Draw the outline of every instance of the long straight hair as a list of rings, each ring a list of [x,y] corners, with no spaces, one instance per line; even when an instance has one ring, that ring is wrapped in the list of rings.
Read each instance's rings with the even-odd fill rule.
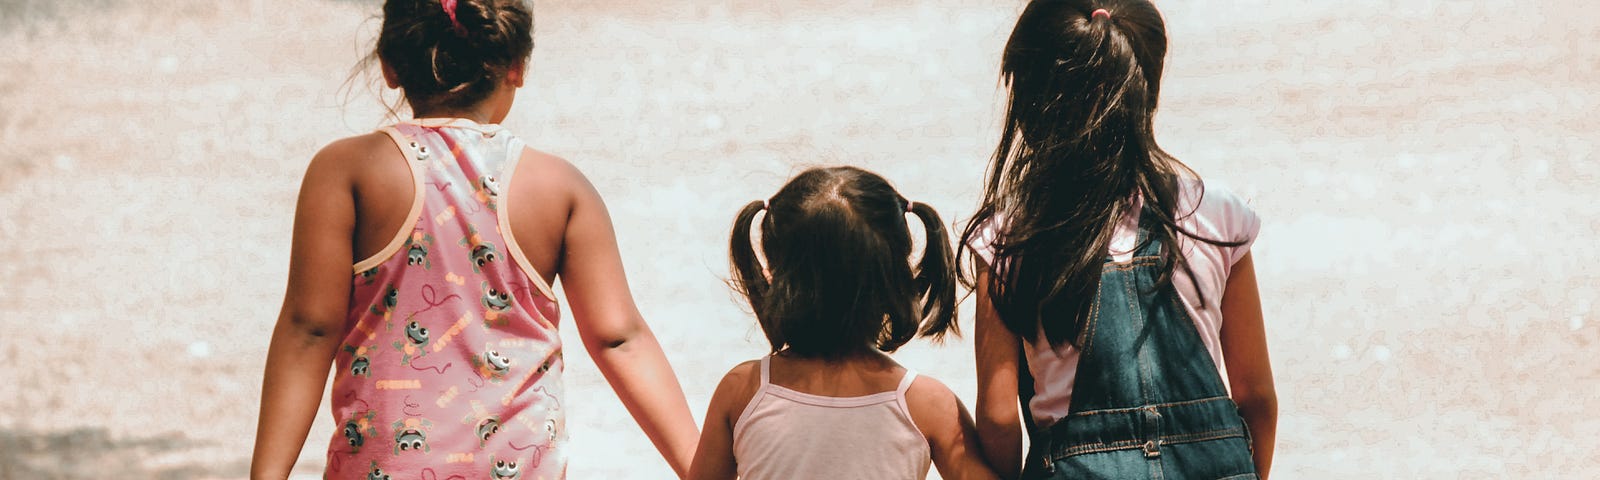
[[[987,225],[997,229],[988,286],[996,309],[1008,330],[1033,342],[1041,329],[1049,343],[1081,345],[1081,334],[1099,287],[1101,271],[1117,224],[1126,216],[1149,212],[1155,221],[1146,240],[1161,244],[1162,273],[1158,286],[1168,286],[1175,268],[1190,269],[1175,242],[1180,235],[1217,245],[1240,244],[1201,238],[1179,226],[1178,221],[1194,212],[1180,212],[1180,175],[1198,176],[1158,146],[1152,132],[1167,44],[1165,25],[1159,12],[1148,0],[1035,0],[1025,8],[1004,50],[1001,78],[1009,93],[1002,135],[988,174],[982,204],[962,235],[962,248],[967,248]],[[963,274],[963,281],[973,287],[975,275]],[[1132,210],[1135,198],[1143,200],[1140,211]]]

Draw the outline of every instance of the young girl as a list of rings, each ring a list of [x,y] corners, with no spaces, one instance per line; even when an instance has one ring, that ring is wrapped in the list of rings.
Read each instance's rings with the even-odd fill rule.
[[[631,413],[679,476],[687,472],[697,433],[676,377],[631,299],[607,210],[593,186],[567,161],[529,148],[498,124],[509,112],[532,48],[530,7],[521,0],[388,0],[375,54],[389,87],[401,89],[416,118],[377,132],[333,142],[312,159],[299,196],[287,294],[268,354],[252,478],[281,480],[289,474],[306,438],[332,365],[331,408],[336,424],[327,452],[326,479],[562,478],[566,468],[562,347],[557,330],[560,315],[549,284],[560,277],[584,345]]]
[[[772,355],[738,365],[723,378],[711,401],[691,475],[695,479],[924,479],[931,461],[946,479],[993,478],[993,473],[981,462],[970,417],[952,392],[938,381],[917,375],[886,356],[919,334],[938,336],[954,327],[954,273],[948,237],[938,214],[926,204],[909,202],[878,175],[852,167],[807,170],[792,180],[768,201],[751,202],[738,214],[731,240],[735,285],[747,298],[772,348]],[[912,240],[906,215],[915,215],[925,228],[926,244],[918,264],[911,265]],[[760,259],[751,243],[754,218],[765,211],[759,229]]]
[[[1155,144],[1152,127],[1166,47],[1165,26],[1158,10],[1147,0],[1035,0],[1026,7],[1006,47],[1001,69],[1011,95],[1003,132],[980,209],[962,235],[963,245],[976,254],[978,427],[986,456],[1004,476],[1032,478],[1265,478],[1271,461],[1276,419],[1276,403],[1249,245],[1260,227],[1256,215],[1237,197],[1219,190],[1206,191],[1199,178]],[[1020,402],[1032,444],[1023,463],[1017,407]]]

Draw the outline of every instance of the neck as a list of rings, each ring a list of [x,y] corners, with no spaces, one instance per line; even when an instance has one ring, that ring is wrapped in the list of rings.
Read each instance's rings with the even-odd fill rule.
[[[460,118],[470,120],[482,124],[496,123],[492,111],[486,106],[478,106],[462,108],[447,108],[427,107],[418,105],[413,108],[413,117],[418,118]]]
[[[850,352],[836,358],[826,358],[818,356],[806,356],[797,354],[786,349],[777,354],[782,357],[799,361],[814,362],[835,367],[857,363],[876,363],[888,359],[888,355],[873,349]]]

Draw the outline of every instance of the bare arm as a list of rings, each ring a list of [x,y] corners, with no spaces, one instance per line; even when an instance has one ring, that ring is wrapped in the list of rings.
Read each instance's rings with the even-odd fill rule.
[[[1277,398],[1269,359],[1262,311],[1251,254],[1246,254],[1232,268],[1221,304],[1224,321],[1221,332],[1221,343],[1233,399],[1237,404],[1251,434],[1254,461],[1260,478],[1267,479],[1272,460],[1277,420]]]
[[[974,335],[978,389],[976,426],[983,453],[989,463],[1002,478],[1018,478],[1023,460],[1022,435],[1018,391],[1018,360],[1021,348],[1020,339],[1008,330],[998,317],[988,291],[988,266],[979,261],[978,269],[976,298],[978,302]]]
[[[622,402],[679,477],[687,475],[698,437],[683,391],[661,347],[635,305],[628,286],[609,214],[599,195],[581,174],[576,174],[580,180],[567,228],[560,276],[576,324],[585,347]]]
[[[733,454],[732,440],[734,424],[737,420],[736,416],[746,408],[758,387],[759,362],[745,362],[731,370],[719,384],[708,406],[703,429],[688,479],[693,480],[734,480],[737,476],[737,464]]]
[[[914,422],[928,441],[933,461],[941,477],[948,480],[988,480],[999,478],[983,457],[974,423],[966,408],[949,388],[936,380],[926,377],[918,377],[907,392],[907,405]]]
[[[323,393],[345,318],[352,273],[352,234],[355,219],[350,174],[339,164],[339,148],[330,145],[313,159],[302,185],[295,220],[287,292],[270,344],[265,369],[259,420],[250,478],[258,480],[287,478],[305,442]]]

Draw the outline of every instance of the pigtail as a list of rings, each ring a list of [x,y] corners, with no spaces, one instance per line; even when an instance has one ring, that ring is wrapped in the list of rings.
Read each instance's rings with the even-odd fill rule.
[[[941,341],[947,332],[960,336],[955,305],[956,264],[954,256],[944,222],[932,207],[924,203],[912,202],[907,209],[918,218],[925,228],[925,249],[919,262],[916,266],[913,287],[919,301],[922,329],[920,335]]]
[[[753,243],[752,232],[755,216],[766,209],[766,203],[762,201],[753,201],[744,206],[736,218],[730,238],[730,263],[733,269],[732,286],[736,291],[745,296],[758,320],[765,326],[771,320],[766,313],[766,302],[770,285],[760,260],[756,254]],[[772,328],[763,328],[775,350],[786,342],[781,341],[780,329]]]

